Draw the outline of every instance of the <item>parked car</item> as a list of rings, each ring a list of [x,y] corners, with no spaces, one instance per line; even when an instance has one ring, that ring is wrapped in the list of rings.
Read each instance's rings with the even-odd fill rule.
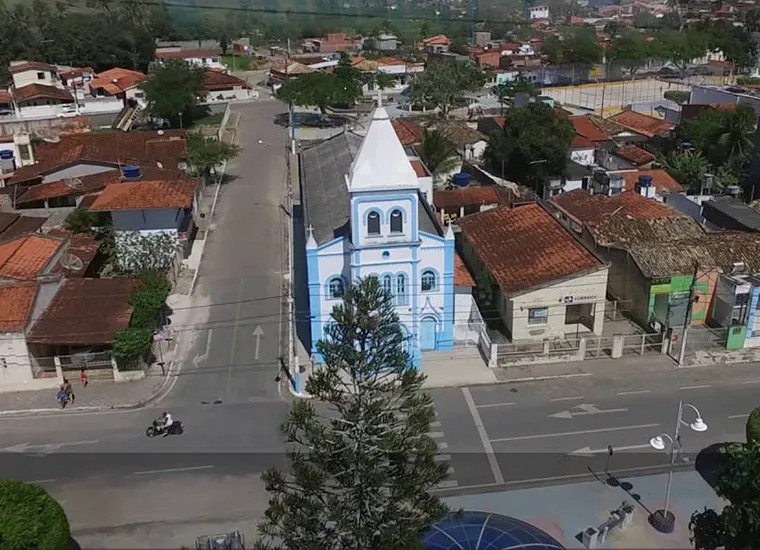
[[[13,115],[13,111],[12,109],[4,108],[0,108],[0,116],[9,116]]]
[[[65,106],[62,110],[57,116],[59,118],[66,118],[79,116],[81,114],[79,109],[75,106]]]

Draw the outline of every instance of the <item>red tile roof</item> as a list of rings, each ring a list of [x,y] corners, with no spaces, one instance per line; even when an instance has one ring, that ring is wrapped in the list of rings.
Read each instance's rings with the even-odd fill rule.
[[[664,204],[642,196],[637,193],[627,191],[616,195],[610,196],[599,194],[591,194],[581,188],[553,197],[549,202],[579,222],[587,224],[600,221],[614,214],[623,217],[667,218],[678,216],[677,211]]]
[[[11,97],[10,93],[6,90],[0,90],[0,104],[10,104],[11,102]]]
[[[601,268],[604,264],[570,234],[554,217],[537,203],[513,208],[503,206],[459,219],[459,224],[473,249],[505,293],[511,295],[523,292],[594,269]]]
[[[620,172],[625,180],[625,189],[628,191],[635,191],[635,186],[640,176],[651,176],[653,185],[655,186],[657,194],[662,195],[670,193],[680,193],[685,190],[668,172],[662,169],[653,169],[649,170],[639,170],[632,172]]]
[[[2,231],[0,237],[3,241],[29,233],[33,233],[39,230],[44,225],[48,218],[47,217],[29,216],[19,216],[17,220],[9,227]]]
[[[476,286],[475,282],[466,266],[459,255],[455,254],[455,265],[454,278],[455,286],[466,287],[474,287]]]
[[[650,138],[656,136],[667,135],[674,129],[674,125],[663,120],[640,113],[632,111],[624,111],[608,118],[612,121],[628,129]]]
[[[443,34],[430,37],[423,40],[423,44],[427,46],[430,45],[449,45],[449,40],[447,36]]]
[[[61,240],[51,237],[35,234],[30,234],[0,243],[0,278],[20,280],[31,280],[40,275],[63,245]]]
[[[67,240],[65,252],[51,271],[54,273],[61,273],[68,277],[83,277],[96,255],[100,247],[100,242],[88,234],[72,234],[70,231],[56,228],[46,233],[48,235]],[[81,261],[81,267],[77,267],[71,262],[72,256]]]
[[[179,181],[153,181],[123,182],[110,184],[97,198],[90,208],[91,211],[135,210],[165,208],[184,208],[192,205],[194,193],[198,183],[181,180]]]
[[[511,195],[508,189],[494,186],[473,186],[456,189],[433,190],[433,203],[436,208],[458,208],[472,206],[503,205],[510,204]]]
[[[422,126],[412,121],[406,120],[402,118],[397,118],[392,120],[392,125],[402,145],[413,145],[421,142],[421,140],[424,130]]]
[[[91,89],[104,89],[108,94],[115,95],[122,93],[139,85],[147,79],[146,75],[140,72],[116,67],[97,74],[93,80],[88,84]]]
[[[231,75],[214,70],[210,70],[205,72],[204,79],[203,90],[210,91],[217,91],[235,89],[235,88],[250,89],[251,87],[246,81]]]
[[[594,144],[590,140],[580,135],[576,135],[573,139],[571,145],[571,149],[594,149]]]
[[[51,86],[34,83],[18,88],[13,88],[12,94],[16,102],[21,103],[41,99],[47,99],[65,102],[73,102],[74,98],[67,90]]]
[[[577,134],[593,142],[609,141],[610,137],[605,133],[592,121],[586,116],[570,116],[569,119],[575,129]]]
[[[60,74],[61,78],[67,80],[76,78],[85,74],[89,74],[94,75],[95,73],[94,69],[88,66],[88,67],[75,68],[65,71]]]
[[[141,284],[140,280],[120,278],[109,279],[97,278],[80,278],[65,280],[48,306],[32,327],[27,336],[27,341],[31,343],[54,345],[110,345],[115,334],[128,326],[131,318],[132,308],[129,304],[129,298]]]
[[[118,166],[127,164],[150,165],[155,166],[160,162],[165,169],[174,169],[186,157],[186,132],[182,130],[164,130],[162,134],[152,131],[85,133],[63,136],[58,143],[43,142],[36,145],[34,149],[36,164],[18,169],[9,184],[29,181],[41,175],[49,173],[79,162],[85,162]]]
[[[415,159],[409,161],[416,174],[418,178],[428,177],[430,175],[424,165],[420,160]]]
[[[651,162],[655,159],[655,155],[637,146],[631,144],[623,146],[616,150],[614,154],[628,161],[636,166],[640,166]]]
[[[37,292],[37,282],[27,282],[8,285],[0,285],[0,332],[22,332],[30,317],[33,307]]]
[[[56,67],[52,65],[43,62],[29,61],[23,61],[21,62],[15,62],[10,64],[9,69],[10,73],[13,74],[29,70],[48,71],[57,71]]]
[[[70,186],[71,180],[62,180],[30,186],[27,190],[16,199],[16,204],[25,204],[55,198],[84,195],[90,194],[105,189],[108,184],[121,182],[122,176],[118,169],[114,169],[77,178],[76,186]],[[143,178],[147,180],[179,180],[196,181],[192,177],[186,176],[181,170],[164,170],[151,166],[146,166],[142,168]]]
[[[156,59],[179,59],[202,58],[217,58],[221,56],[219,54],[208,50],[196,49],[192,50],[172,51],[156,52]]]

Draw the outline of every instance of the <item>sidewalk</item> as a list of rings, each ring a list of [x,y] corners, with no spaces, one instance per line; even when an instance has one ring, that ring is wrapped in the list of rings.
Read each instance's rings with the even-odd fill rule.
[[[422,352],[422,372],[426,375],[425,388],[434,388],[455,387],[480,384],[493,384],[499,382],[495,369],[489,369],[485,364],[476,345],[469,347],[455,347],[452,351],[442,352]]]
[[[693,512],[707,507],[720,510],[722,503],[711,488],[696,471],[674,473],[669,510],[676,515],[676,528],[672,534],[664,535],[657,532],[648,523],[649,510],[661,509],[664,504],[667,474],[621,479],[620,486],[614,487],[598,481],[452,497],[443,499],[451,508],[498,513],[527,521],[551,535],[569,549],[584,548],[578,535],[587,527],[597,528],[610,518],[610,512],[618,508],[625,499],[635,506],[634,521],[630,528],[623,532],[618,529],[612,529],[603,548],[690,548],[688,523]]]
[[[678,369],[676,363],[666,355],[650,355],[642,357],[626,357],[618,359],[590,359],[585,361],[500,367],[493,369],[498,382],[516,382],[546,379],[601,375],[606,376],[618,376],[635,373],[658,372]]]

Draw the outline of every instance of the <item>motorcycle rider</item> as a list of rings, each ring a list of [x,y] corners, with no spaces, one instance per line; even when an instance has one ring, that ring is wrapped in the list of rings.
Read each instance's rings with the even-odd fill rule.
[[[169,430],[173,423],[173,419],[171,414],[167,412],[163,412],[160,421],[159,428],[163,435],[165,437],[169,435]]]

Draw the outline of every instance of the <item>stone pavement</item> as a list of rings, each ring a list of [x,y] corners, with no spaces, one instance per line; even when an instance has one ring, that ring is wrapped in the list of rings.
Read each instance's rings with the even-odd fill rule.
[[[625,357],[618,359],[591,359],[584,361],[499,367],[493,369],[495,376],[499,382],[514,382],[569,377],[600,375],[601,376],[612,376],[655,371],[674,370],[678,368],[675,362],[666,355],[653,354],[640,357]]]
[[[481,384],[492,384],[498,381],[494,369],[489,369],[482,358],[477,346],[469,347],[455,347],[452,351],[440,352],[422,352],[422,371],[427,377],[424,388],[433,388],[454,387]]]
[[[688,523],[692,513],[706,507],[720,510],[722,503],[711,488],[695,470],[674,473],[669,510],[676,515],[676,528],[672,534],[664,535],[655,531],[647,521],[649,512],[663,507],[667,480],[667,474],[620,479],[620,486],[612,487],[604,482],[605,474],[600,474],[600,481],[450,497],[443,500],[452,508],[491,512],[512,516],[530,523],[549,533],[568,548],[584,548],[579,535],[587,526],[597,528],[610,518],[610,512],[618,508],[625,499],[635,506],[633,525],[624,532],[614,529],[610,534],[603,548],[690,548]]]

